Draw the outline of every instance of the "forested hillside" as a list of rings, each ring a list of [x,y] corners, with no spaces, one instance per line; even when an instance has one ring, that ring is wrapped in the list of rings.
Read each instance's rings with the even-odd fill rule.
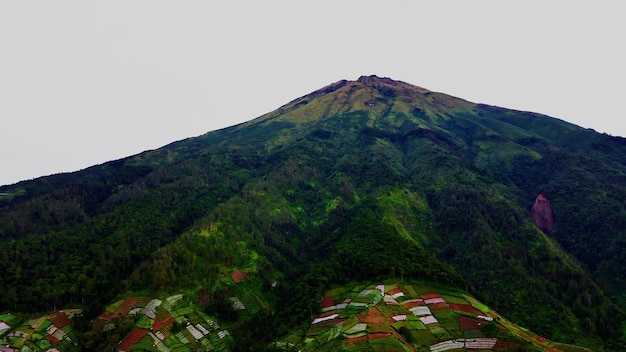
[[[596,133],[551,117],[473,103],[392,79],[370,76],[354,81],[339,81],[248,122],[70,174],[60,174],[0,187],[0,259],[2,263],[0,311],[43,312],[64,307],[83,308],[85,321],[95,320],[110,303],[132,294],[167,297],[183,291],[208,313],[231,324],[235,350],[259,349],[305,323],[321,309],[320,301],[327,289],[352,282],[395,280],[429,280],[467,291],[509,319],[545,337],[598,350],[617,351],[624,347],[624,319],[626,251],[626,139]],[[529,212],[539,193],[549,199],[555,221],[553,231],[543,231],[534,224]],[[244,314],[230,309],[229,299],[236,296],[256,304]],[[86,333],[81,339],[83,346],[102,346],[107,341]],[[243,284],[229,276],[236,271],[246,274]]]

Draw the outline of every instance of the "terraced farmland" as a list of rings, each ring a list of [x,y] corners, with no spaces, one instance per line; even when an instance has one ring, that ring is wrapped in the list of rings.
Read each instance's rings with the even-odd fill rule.
[[[229,331],[221,327],[216,320],[203,313],[196,305],[181,294],[170,296],[162,300],[136,297],[130,297],[115,303],[107,308],[97,321],[94,329],[112,329],[117,320],[127,315],[136,315],[135,328],[118,343],[117,351],[123,352],[140,351],[158,351],[165,352],[201,350],[206,351],[228,351],[232,346],[233,340]]]
[[[328,291],[320,303],[322,312],[313,318],[307,331],[291,334],[275,344],[279,348],[295,347],[303,351],[408,351],[431,352],[458,351],[542,351],[568,350],[555,348],[556,343],[539,337],[506,321],[484,304],[463,292],[419,282],[407,283],[390,282],[378,284],[364,284],[347,287],[339,287]],[[525,331],[521,336],[518,331]]]
[[[77,337],[73,330],[72,323],[72,318],[83,313],[78,309],[70,309],[56,312],[45,316],[33,317],[25,319],[19,316],[15,316],[10,314],[0,315],[0,350],[4,352],[25,351],[46,351],[75,350],[77,347]]]

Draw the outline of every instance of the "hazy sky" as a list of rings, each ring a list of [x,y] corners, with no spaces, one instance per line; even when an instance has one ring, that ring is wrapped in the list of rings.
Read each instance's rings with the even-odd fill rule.
[[[253,119],[294,99],[336,81],[374,74],[399,80],[476,102],[546,114],[601,132],[626,136],[623,105],[626,79],[625,23],[621,1],[343,1],[131,1],[2,1],[0,5],[0,185],[55,173],[72,171],[163,146],[171,142]]]

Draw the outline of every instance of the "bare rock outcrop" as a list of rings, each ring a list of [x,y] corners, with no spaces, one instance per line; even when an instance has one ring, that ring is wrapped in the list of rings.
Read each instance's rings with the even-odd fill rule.
[[[554,228],[555,222],[553,213],[549,199],[541,193],[537,195],[535,202],[532,207],[531,212],[531,217],[538,228],[542,231],[547,234],[551,234]]]

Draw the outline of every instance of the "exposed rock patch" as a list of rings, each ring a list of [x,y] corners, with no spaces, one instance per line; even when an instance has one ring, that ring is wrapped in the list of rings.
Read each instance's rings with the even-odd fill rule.
[[[555,222],[553,213],[549,199],[541,193],[537,195],[535,202],[532,207],[531,212],[531,216],[534,222],[538,228],[542,231],[547,234],[551,234],[554,228]]]

